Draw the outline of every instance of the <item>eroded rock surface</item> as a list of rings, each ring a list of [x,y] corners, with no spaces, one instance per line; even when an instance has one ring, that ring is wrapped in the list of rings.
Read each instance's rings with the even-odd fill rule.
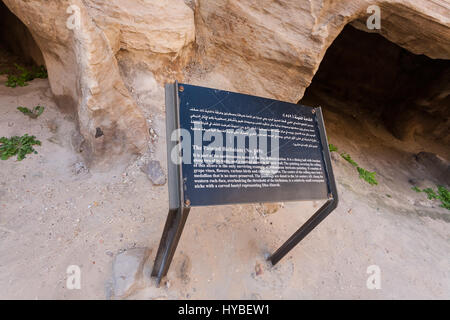
[[[377,32],[398,45],[416,54],[424,54],[431,58],[450,59],[450,3],[446,0],[425,1],[401,0],[380,1],[356,0],[337,1],[331,0],[216,0],[153,0],[149,1],[103,0],[58,0],[38,1],[3,0],[8,7],[28,28],[42,52],[48,70],[52,90],[62,107],[70,106],[77,114],[80,133],[84,139],[84,154],[90,164],[107,164],[146,150],[149,140],[148,127],[144,115],[148,116],[148,105],[160,110],[162,90],[155,90],[142,102],[142,85],[134,78],[140,74],[146,83],[155,83],[162,89],[163,82],[177,80],[294,102],[300,99],[318,69],[326,50],[348,22],[364,31]],[[367,7],[378,4],[381,9],[381,30],[367,30],[365,23],[368,16]],[[99,129],[104,135],[95,137]]]

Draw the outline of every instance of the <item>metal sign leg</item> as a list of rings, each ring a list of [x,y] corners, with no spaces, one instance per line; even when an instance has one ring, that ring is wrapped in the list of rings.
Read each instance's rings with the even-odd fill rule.
[[[338,194],[332,168],[330,154],[328,147],[329,146],[325,129],[321,108],[314,108],[316,115],[316,120],[318,124],[320,135],[319,135],[322,147],[325,166],[325,172],[329,186],[329,200],[306,222],[275,252],[267,259],[274,265],[276,264],[305,237],[337,207],[338,203]]]
[[[180,238],[189,213],[190,208],[177,208],[169,211],[155,260],[151,276],[157,278],[157,285],[159,286],[161,280],[167,273]]]
[[[337,204],[337,200],[333,199],[327,201],[320,209],[291,236],[279,249],[268,258],[269,261],[271,261],[272,265],[275,265],[291,250],[304,238],[322,221],[336,208]]]

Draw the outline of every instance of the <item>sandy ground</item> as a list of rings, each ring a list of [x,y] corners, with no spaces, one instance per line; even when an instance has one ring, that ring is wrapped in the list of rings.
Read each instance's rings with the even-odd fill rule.
[[[411,189],[410,179],[434,182],[427,169],[413,162],[412,153],[422,150],[419,145],[403,144],[392,137],[382,128],[327,110],[325,114],[330,141],[349,154],[366,169],[378,171],[379,186],[372,187],[360,179],[354,168],[339,157],[333,156],[333,164],[338,185],[340,200],[339,207],[276,267],[270,267],[264,260],[264,254],[278,248],[321,204],[317,202],[285,203],[278,212],[268,215],[261,214],[258,205],[232,206],[192,209],[165,285],[158,289],[149,282],[128,298],[135,299],[212,299],[342,299],[450,298],[450,245],[449,212]],[[163,105],[145,111],[158,136],[149,152],[126,168],[104,173],[89,172],[80,165],[82,158],[72,150],[71,140],[75,127],[72,117],[57,110],[47,80],[34,80],[28,87],[11,89],[0,84],[0,136],[32,134],[42,141],[42,146],[37,148],[38,154],[28,156],[22,163],[11,159],[0,162],[0,298],[39,299],[108,299],[113,257],[122,250],[137,247],[149,247],[154,257],[167,213],[167,186],[154,187],[139,166],[149,158],[165,162],[165,150]],[[81,266],[81,290],[66,289],[66,270],[69,265]],[[381,290],[369,290],[366,285],[367,267],[377,264],[381,271]],[[29,119],[15,109],[20,105],[31,108],[38,104],[47,107],[42,116],[35,120]],[[261,268],[262,274],[256,275],[256,268]]]

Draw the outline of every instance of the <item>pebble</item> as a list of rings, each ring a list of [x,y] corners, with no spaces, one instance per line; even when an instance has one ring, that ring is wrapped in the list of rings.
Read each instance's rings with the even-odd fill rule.
[[[78,175],[82,173],[87,173],[89,171],[84,163],[85,162],[78,162],[73,165],[73,170],[74,174]]]
[[[262,274],[263,272],[263,270],[261,264],[257,263],[255,266],[255,272],[256,276],[258,276]]]
[[[161,167],[160,162],[155,160],[152,160],[142,167],[142,171],[147,174],[147,175],[150,180],[154,185],[159,186],[164,185],[166,182],[166,176]]]
[[[339,162],[343,159],[342,158],[338,152],[331,152],[331,159],[335,162]]]

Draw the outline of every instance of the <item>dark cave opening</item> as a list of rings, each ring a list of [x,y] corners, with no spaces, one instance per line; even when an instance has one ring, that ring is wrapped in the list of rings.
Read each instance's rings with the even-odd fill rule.
[[[0,73],[12,73],[17,72],[15,65],[16,64],[27,67],[46,65],[41,51],[35,41],[32,35],[24,23],[14,15],[2,1],[0,0]]]
[[[318,70],[300,103],[307,105],[316,104],[326,97],[333,97],[339,104],[328,100],[327,107],[334,108],[338,111],[356,117],[363,115],[372,118],[372,121],[382,123],[398,140],[407,141],[419,136],[434,140],[448,147],[450,142],[450,61],[429,58],[423,55],[415,55],[377,34],[364,32],[347,25],[328,49]]]

